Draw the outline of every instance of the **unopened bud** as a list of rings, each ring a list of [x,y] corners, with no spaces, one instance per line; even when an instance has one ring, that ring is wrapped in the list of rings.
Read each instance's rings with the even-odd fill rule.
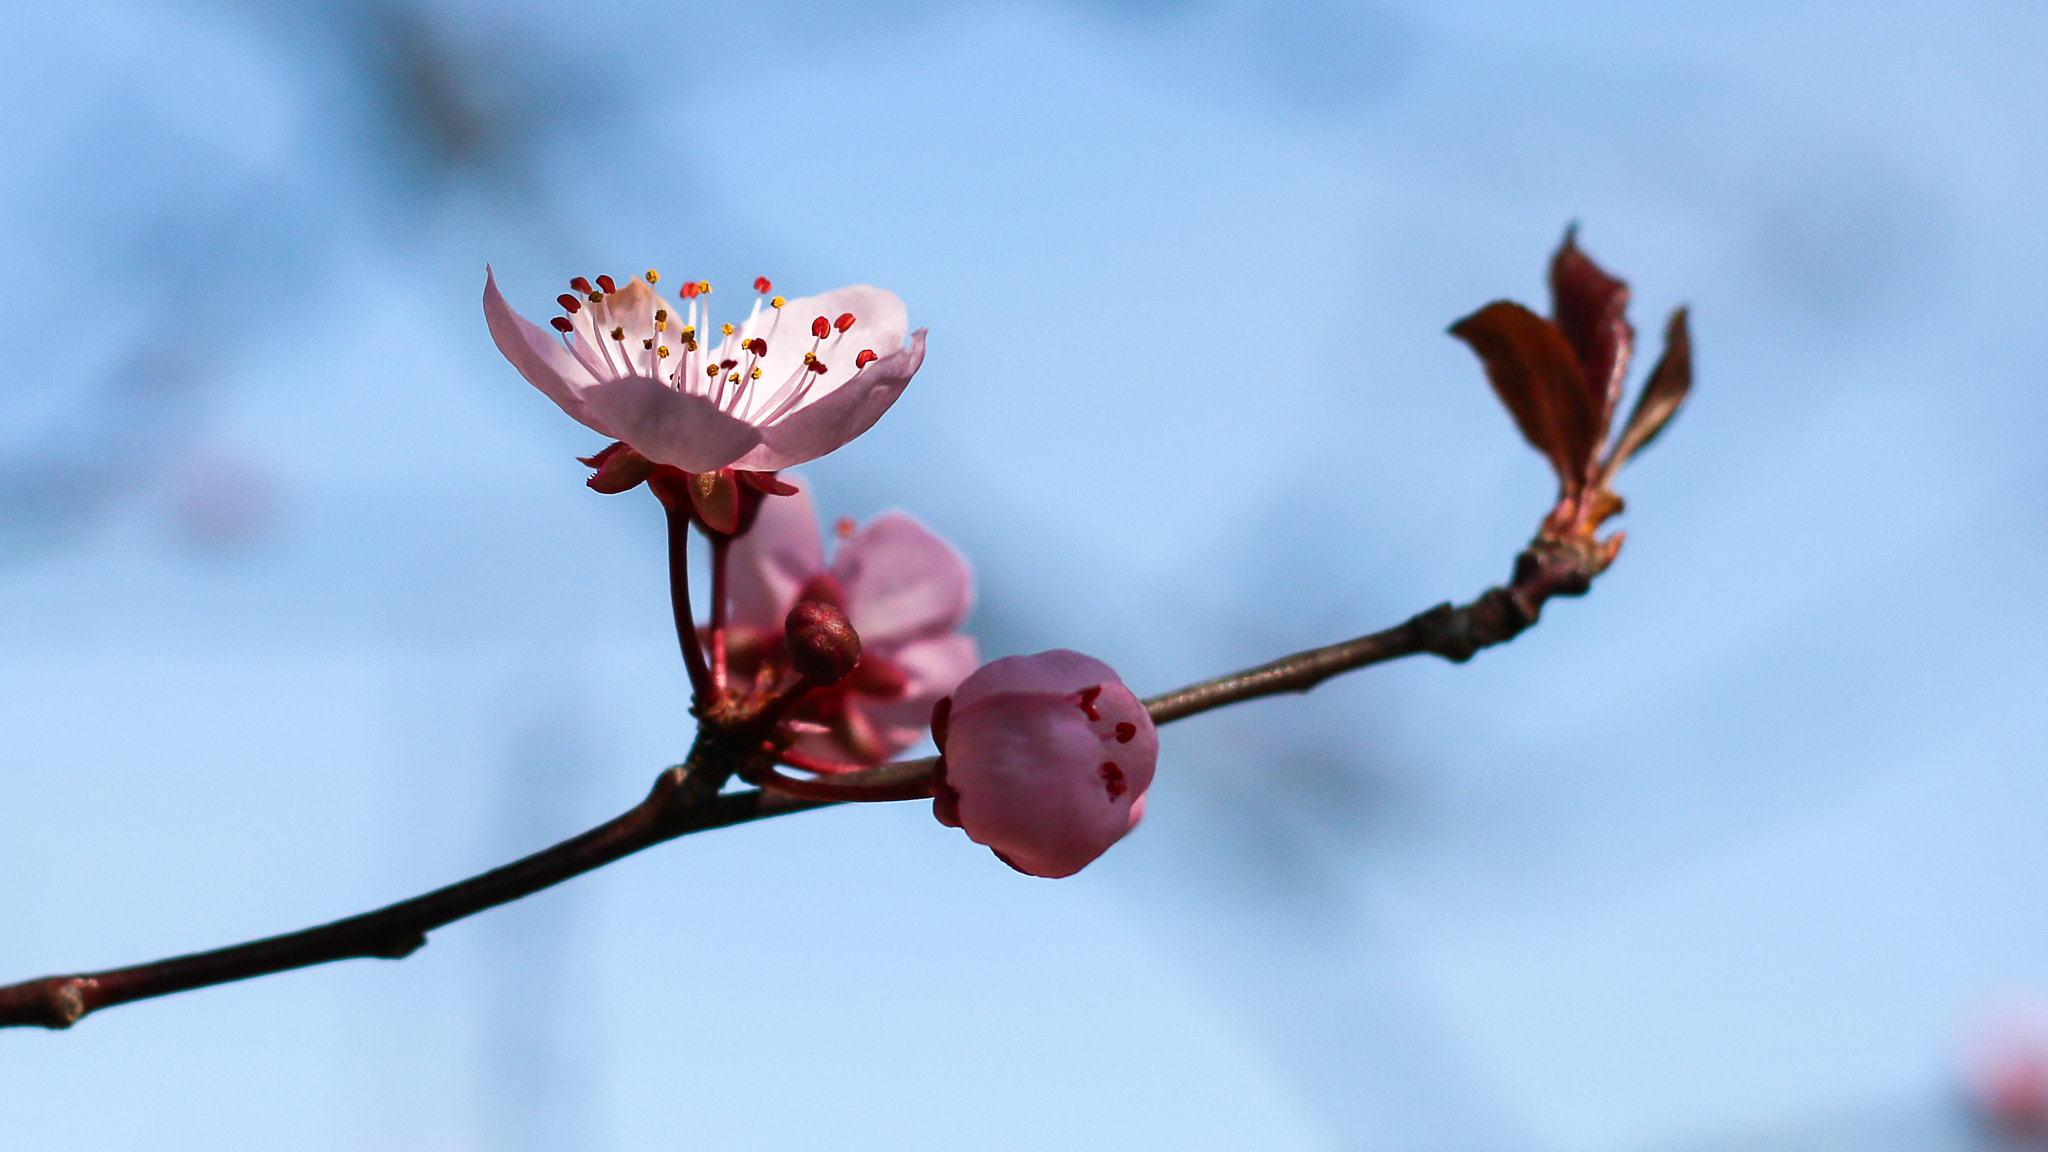
[[[792,608],[785,621],[785,638],[795,669],[808,680],[819,685],[832,685],[843,679],[854,669],[861,655],[861,640],[842,611],[831,604],[816,600],[801,600]]]

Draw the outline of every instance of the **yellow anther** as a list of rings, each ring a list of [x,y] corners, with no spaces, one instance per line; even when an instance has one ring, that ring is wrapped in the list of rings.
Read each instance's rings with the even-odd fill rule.
[[[803,358],[804,363],[809,364],[815,362],[817,358],[814,353],[805,352]]]
[[[668,317],[668,312],[664,309],[657,309],[655,313],[655,319],[659,322],[665,322]]]
[[[700,294],[708,295],[713,291],[712,284],[707,280],[698,282],[698,289]]]
[[[770,303],[773,308],[782,308],[786,302],[784,297],[778,295],[771,298]]]
[[[739,379],[739,374],[736,372],[732,372],[728,378],[728,382],[737,382]]]
[[[718,366],[714,364],[706,367],[707,377],[714,379],[718,376],[720,370]]]
[[[686,341],[693,340],[696,334],[696,330],[694,326],[685,326],[679,334]]]
[[[757,365],[751,369],[750,378],[758,381],[762,374],[762,369]]]
[[[685,340],[684,346],[686,351],[696,351],[698,348],[698,342],[693,338]]]
[[[658,283],[660,277],[657,270],[650,268],[645,272],[645,280],[650,284]]]
[[[588,300],[593,303],[601,303],[604,299],[604,293],[597,290],[593,290],[587,294]]]
[[[666,331],[666,320],[657,320],[657,332]]]
[[[721,326],[721,333],[728,336],[733,334],[735,330],[731,323],[726,323]]]
[[[669,348],[665,345],[658,347],[657,354],[659,358],[666,358],[670,355]]]

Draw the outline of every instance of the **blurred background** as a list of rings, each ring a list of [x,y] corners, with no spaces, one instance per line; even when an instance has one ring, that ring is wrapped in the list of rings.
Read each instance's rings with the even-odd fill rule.
[[[1588,600],[1554,602],[1537,630],[1462,667],[1415,660],[1171,727],[1145,826],[1080,878],[1019,877],[913,804],[815,813],[690,838],[445,931],[406,963],[354,962],[120,1008],[64,1034],[0,1033],[0,1144],[61,1149],[1500,1149],[1536,1152],[2018,1148],[2041,1115],[2048,957],[2048,619],[2035,592],[2048,554],[2048,328],[2048,14],[2039,5],[1197,0],[563,5],[445,0],[18,0],[0,9],[0,299],[14,322],[0,409],[0,980],[133,962],[298,927],[401,898],[525,853],[629,806],[690,739],[651,498],[591,494],[573,457],[601,448],[497,356],[478,308],[487,261],[516,307],[541,316],[569,276],[661,270],[736,286],[764,273],[792,296],[864,280],[894,288],[933,334],[919,380],[872,434],[807,470],[828,517],[910,509],[977,564],[987,655],[1072,645],[1112,662],[1141,694],[1375,628],[1503,579],[1553,490],[1446,324],[1495,297],[1542,303],[1542,270],[1565,225],[1635,289],[1639,331],[1691,304],[1700,380],[1690,409],[1626,477],[1628,548]]]

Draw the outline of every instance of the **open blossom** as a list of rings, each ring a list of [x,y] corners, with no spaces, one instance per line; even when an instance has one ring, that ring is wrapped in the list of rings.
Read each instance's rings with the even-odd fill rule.
[[[859,636],[859,658],[851,673],[831,687],[813,689],[791,715],[801,734],[794,749],[821,759],[878,763],[922,738],[933,704],[957,685],[979,662],[976,642],[959,631],[973,604],[973,576],[964,558],[947,542],[905,513],[886,513],[845,536],[828,567],[808,486],[796,479],[796,494],[765,499],[750,530],[731,544],[728,660],[739,682],[790,666],[784,631],[790,610],[801,600],[824,601],[840,608]]]
[[[1077,873],[1125,835],[1141,819],[1158,754],[1157,731],[1144,706],[1105,663],[1065,649],[1032,655],[1007,657],[981,667],[935,709],[931,725],[943,757],[935,786],[934,814],[942,823],[960,828],[1019,872],[1056,879]]]
[[[526,379],[578,421],[656,463],[699,474],[727,467],[767,473],[825,455],[867,430],[892,405],[922,363],[926,332],[908,333],[906,307],[892,292],[869,286],[853,286],[794,301],[768,295],[769,281],[756,280],[758,294],[746,319],[713,325],[708,282],[683,285],[687,308],[680,310],[654,290],[655,271],[617,287],[609,276],[571,282],[575,292],[557,297],[565,313],[552,319],[553,334],[523,319],[506,304],[488,268],[483,307],[496,345]]]

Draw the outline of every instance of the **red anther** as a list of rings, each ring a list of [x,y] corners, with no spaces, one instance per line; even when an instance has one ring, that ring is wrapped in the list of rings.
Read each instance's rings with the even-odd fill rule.
[[[685,282],[681,287],[680,294],[686,298],[690,298],[700,294],[699,282]]]
[[[744,348],[757,357],[764,357],[767,353],[767,344],[764,338],[756,337],[746,343]]]
[[[808,370],[813,373],[822,375],[828,370],[826,364],[821,361],[814,360],[807,365]]]
[[[831,330],[830,324],[826,318],[821,316],[814,319],[812,326],[812,331],[815,337],[822,339],[829,335]]]
[[[1098,684],[1083,689],[1078,692],[1077,704],[1086,715],[1090,721],[1098,721],[1102,718],[1094,703],[1102,691],[1102,686]]]
[[[737,361],[733,359],[724,359],[719,362],[719,366],[724,369],[731,369],[737,365]]]
[[[834,327],[840,332],[845,332],[851,328],[855,322],[855,317],[851,312],[841,314],[834,323]]]
[[[857,369],[862,368],[879,358],[875,352],[871,350],[862,350],[858,355],[856,359],[856,365]]]
[[[575,296],[568,294],[562,294],[557,297],[558,304],[571,314],[580,311],[581,301]]]
[[[1134,737],[1137,730],[1136,725],[1127,721],[1117,723],[1114,728],[1115,739],[1120,743],[1129,743]]]
[[[857,528],[857,522],[850,516],[840,518],[835,522],[834,531],[836,538],[842,541],[851,539]]]
[[[600,275],[596,280],[598,288],[607,294],[611,294],[617,291],[615,284],[612,278],[607,275]]]
[[[587,295],[593,290],[591,283],[586,278],[578,277],[571,280],[571,287],[579,293]]]
[[[565,317],[558,316],[551,318],[551,325],[557,330],[563,333],[570,333],[573,329],[573,324]]]
[[[1114,800],[1129,790],[1124,774],[1118,765],[1112,761],[1104,761],[1099,768],[1099,773],[1104,783],[1105,791],[1110,799]]]
[[[758,277],[754,282],[754,286],[757,292],[764,294],[769,293],[772,289],[772,283],[766,276]]]

